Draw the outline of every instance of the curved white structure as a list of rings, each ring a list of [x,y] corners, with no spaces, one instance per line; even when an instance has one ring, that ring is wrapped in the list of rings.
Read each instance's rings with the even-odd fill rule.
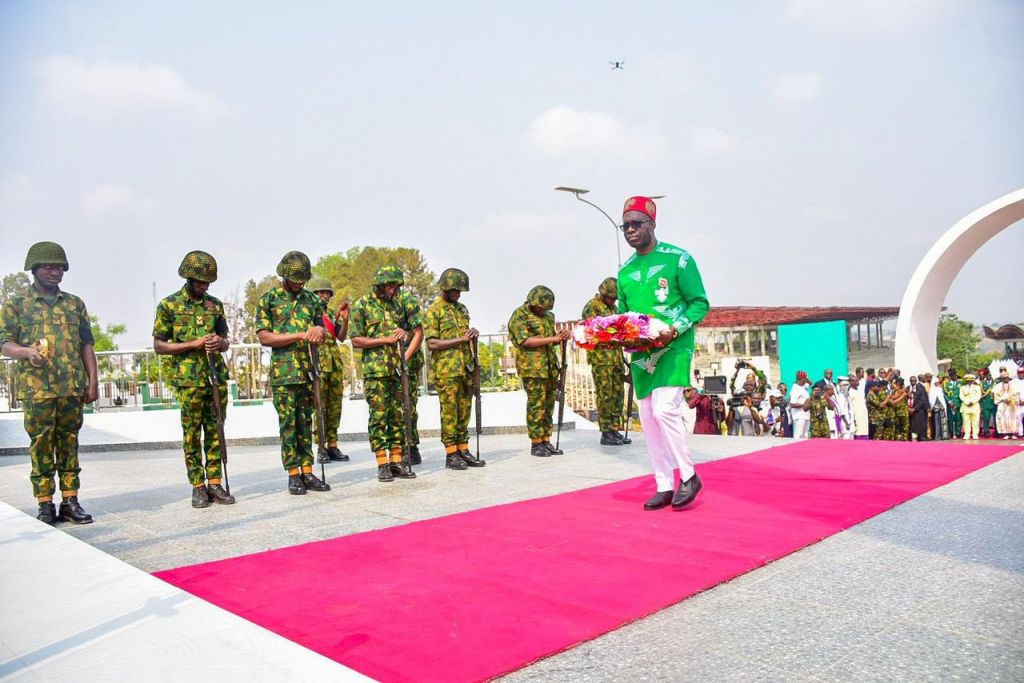
[[[954,279],[965,264],[988,240],[1016,222],[1024,219],[1024,188],[1004,196],[976,210],[959,221],[936,242],[918,265],[904,294],[901,304],[895,341],[895,363],[905,376],[937,370],[936,341],[938,320],[942,306]]]

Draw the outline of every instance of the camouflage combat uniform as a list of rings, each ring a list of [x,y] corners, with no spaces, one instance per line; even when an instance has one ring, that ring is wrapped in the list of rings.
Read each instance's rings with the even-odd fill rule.
[[[180,416],[183,433],[183,448],[188,479],[194,487],[206,483],[219,484],[222,476],[222,456],[223,450],[218,431],[206,350],[196,349],[180,354],[170,355],[171,373],[170,382],[173,386],[180,406]],[[225,338],[228,332],[222,302],[206,293],[200,300],[192,299],[187,283],[181,290],[161,300],[157,307],[153,330],[153,338],[173,343],[193,341],[212,333]],[[222,355],[216,352],[213,357],[222,409],[226,412],[228,371]],[[204,466],[203,450],[206,454]]]
[[[830,438],[830,431],[827,414],[828,406],[828,399],[822,396],[816,398],[812,397],[808,402],[808,407],[810,415],[810,438]]]
[[[420,382],[425,359],[422,344],[408,361],[408,366],[411,412],[411,446],[418,446],[420,441],[418,430],[418,401]],[[420,303],[412,293],[402,289],[396,294],[395,301],[400,313],[399,326],[409,334],[411,338],[415,329],[422,326],[422,317]]]
[[[378,466],[399,462],[402,456],[403,428],[400,370],[400,363],[397,346],[389,345],[361,349],[363,379],[369,414],[368,419],[368,433],[371,448],[375,454]],[[375,291],[360,298],[353,304],[350,316],[350,337],[380,338],[389,336],[399,325],[402,314],[395,302],[382,299]]]
[[[893,414],[893,423],[892,440],[902,441],[906,441],[910,440],[910,411],[906,395],[904,398],[892,404]]]
[[[312,429],[313,402],[311,376],[311,363],[307,344],[300,341],[287,346],[272,349],[270,379],[274,406],[278,414],[283,466],[291,474],[311,471],[313,462]],[[282,286],[277,286],[262,296],[257,307],[255,321],[257,330],[266,330],[283,334],[303,332],[321,324],[322,303],[316,295],[304,289],[292,294]]]
[[[441,440],[449,454],[468,449],[469,437],[468,425],[470,420],[473,390],[472,379],[473,357],[469,342],[448,349],[431,352],[430,374],[440,400]],[[448,340],[462,337],[469,327],[469,311],[461,302],[447,302],[442,295],[432,303],[425,313],[423,323],[425,340],[434,339]]]
[[[884,389],[877,392],[871,391],[867,392],[866,401],[869,418],[869,424],[873,433],[872,438],[876,440],[887,440],[888,431],[885,425],[885,420],[886,408],[882,407],[881,403],[886,399],[887,395]]]
[[[54,476],[59,476],[59,488],[63,493],[77,492],[80,486],[80,467],[78,453],[78,435],[83,422],[83,397],[88,387],[88,378],[83,359],[83,347],[95,344],[85,303],[75,295],[60,290],[54,297],[46,296],[32,285],[26,294],[13,297],[4,306],[1,314],[0,348],[9,341],[27,347],[39,344],[45,338],[48,348],[48,362],[41,367],[35,367],[27,360],[18,361],[18,383],[17,398],[23,403],[24,427],[30,439],[31,480],[34,497],[48,501],[55,492]]]
[[[527,395],[526,414],[528,433],[533,443],[548,442],[552,433],[554,405],[557,396],[560,365],[557,344],[550,344],[534,348],[524,348],[523,343],[530,337],[552,337],[556,335],[554,315],[550,310],[554,303],[554,296],[548,288],[537,287],[529,293],[528,301],[514,311],[507,326],[510,339],[515,348],[517,371]],[[539,317],[530,309],[530,305],[539,305],[547,310]]]
[[[599,427],[601,432],[612,432],[622,429],[624,397],[623,377],[624,371],[624,357],[621,348],[598,348],[587,352],[587,358],[592,372],[595,388]],[[581,314],[582,318],[586,319],[598,316],[616,315],[616,309],[605,304],[600,293],[585,304]],[[613,287],[616,280],[609,278]]]
[[[344,362],[336,335],[341,326],[337,320],[329,320],[325,305],[321,312],[321,323],[325,328],[325,340],[319,349],[319,358],[321,374],[321,401],[323,406],[325,430],[325,442],[330,446],[338,442],[344,392]],[[313,426],[315,441],[319,442],[319,418],[313,420]],[[320,287],[309,289],[316,292]],[[330,333],[333,327],[335,334]]]

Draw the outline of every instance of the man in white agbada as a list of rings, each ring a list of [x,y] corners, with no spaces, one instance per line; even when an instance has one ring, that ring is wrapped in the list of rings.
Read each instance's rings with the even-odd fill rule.
[[[1018,403],[1017,414],[1017,436],[1024,436],[1024,366],[1018,366],[1016,372],[1018,377],[1011,381],[1011,385],[1016,387]]]
[[[842,376],[838,378],[839,382],[839,390],[833,397],[837,419],[835,420],[836,428],[836,438],[849,440],[853,439],[855,430],[854,419],[852,413],[851,400],[851,383],[848,377]]]
[[[856,440],[865,440],[869,439],[869,421],[867,405],[865,396],[861,386],[863,379],[855,376],[850,379],[850,390],[848,395],[853,421],[853,435]]]
[[[806,371],[801,370],[797,372],[796,379],[790,391],[790,405],[793,428],[793,439],[805,439],[809,437],[810,415],[807,404],[810,399],[810,394],[806,386],[810,384]]]
[[[996,432],[1002,435],[1004,440],[1019,433],[1021,426],[1021,420],[1018,414],[1019,406],[1018,388],[1014,385],[1009,375],[1007,368],[1001,367],[999,377],[993,389],[993,397],[997,405],[996,424]]]

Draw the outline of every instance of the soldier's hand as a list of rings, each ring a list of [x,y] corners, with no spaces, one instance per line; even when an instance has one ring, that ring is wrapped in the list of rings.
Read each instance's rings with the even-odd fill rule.
[[[308,329],[305,335],[305,340],[313,344],[322,344],[325,339],[325,329],[319,325]]]
[[[48,359],[43,354],[40,348],[33,346],[28,348],[28,352],[25,357],[30,363],[32,365],[36,367],[42,367],[48,363]]]
[[[349,301],[345,300],[338,306],[336,317],[341,319],[345,321],[349,320],[351,309]]]
[[[194,350],[205,350],[207,346],[207,337],[203,336],[191,341],[191,348]]]
[[[98,385],[90,383],[87,388],[83,396],[83,402],[88,403],[92,403],[98,399]]]
[[[221,349],[221,338],[215,334],[208,334],[204,339],[204,348],[207,353],[219,353]]]
[[[408,333],[404,330],[400,328],[396,328],[391,334],[389,338],[391,341],[391,343],[397,343],[405,341],[408,337]]]
[[[475,339],[479,337],[479,331],[474,328],[469,328],[466,332],[465,336],[467,340]]]
[[[564,329],[556,333],[557,338],[561,342],[567,341],[571,338],[571,333],[568,329]]]

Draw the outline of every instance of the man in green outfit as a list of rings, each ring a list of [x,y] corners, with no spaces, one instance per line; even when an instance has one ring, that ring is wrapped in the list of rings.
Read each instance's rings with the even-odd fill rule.
[[[419,450],[418,413],[418,403],[420,379],[425,361],[425,355],[422,349],[423,333],[420,302],[411,292],[404,288],[404,277],[400,284],[401,288],[394,299],[400,313],[399,326],[409,335],[403,346],[409,379],[411,418],[410,464],[417,465],[421,463],[421,454]]]
[[[993,396],[994,383],[988,368],[983,368],[978,371],[981,378],[982,397],[980,403],[980,437],[983,438],[995,437],[996,433],[995,427],[996,405]]]
[[[257,305],[255,323],[260,344],[272,348],[270,378],[274,406],[278,414],[282,453],[282,463],[288,474],[288,492],[293,495],[303,495],[308,491],[330,491],[330,485],[313,475],[312,427],[313,401],[311,372],[312,368],[308,344],[323,344],[325,336],[321,315],[322,303],[316,295],[303,287],[311,278],[311,265],[308,257],[300,251],[291,251],[284,255],[276,269],[281,284],[264,294]]]
[[[440,401],[441,439],[446,451],[446,468],[463,471],[468,467],[480,467],[487,464],[469,451],[469,433],[468,429],[473,393],[473,357],[471,345],[479,336],[478,330],[471,327],[468,309],[460,300],[462,292],[469,291],[469,277],[463,270],[449,268],[441,274],[438,284],[441,294],[428,308],[424,314],[423,327],[427,347],[431,354],[430,373]]]
[[[961,384],[958,378],[958,372],[954,369],[950,369],[948,372],[949,381],[945,383],[943,388],[946,398],[949,429],[951,439],[960,439],[963,435],[963,417],[961,412],[962,406],[962,402],[960,398],[960,390]]]
[[[33,282],[27,293],[11,298],[0,312],[0,352],[19,361],[18,399],[23,403],[25,429],[30,439],[31,482],[38,505],[37,519],[53,525],[58,518],[78,524],[92,523],[93,519],[78,502],[79,476],[78,435],[83,422],[83,406],[98,398],[98,373],[89,316],[84,302],[76,296],[61,290],[60,285],[69,265],[64,249],[54,242],[40,242],[31,246],[27,254],[24,269],[32,272]],[[53,503],[56,474],[63,499],[58,512]]]
[[[668,325],[669,329],[660,333],[655,348],[632,354],[630,367],[639,404],[639,411],[657,487],[656,494],[643,504],[646,510],[656,510],[671,504],[674,509],[681,509],[693,501],[703,486],[695,471],[687,444],[687,432],[683,419],[683,388],[689,386],[696,325],[705,317],[710,307],[701,276],[693,259],[687,251],[656,239],[656,205],[650,198],[638,196],[627,200],[624,206],[622,228],[627,243],[636,250],[618,272],[618,311],[648,314]],[[674,487],[674,471],[679,468],[679,485]]]
[[[361,350],[364,387],[368,408],[368,436],[378,467],[378,481],[391,483],[396,477],[406,479],[416,478],[415,472],[402,461],[404,441],[399,346],[411,336],[400,326],[405,312],[399,308],[396,297],[405,279],[401,269],[394,265],[380,266],[374,277],[373,290],[356,301],[351,308],[350,338],[354,348]]]
[[[325,343],[320,347],[319,354],[321,377],[321,398],[323,406],[327,455],[331,461],[349,461],[349,456],[341,452],[338,446],[338,434],[340,423],[344,390],[344,373],[343,360],[338,342],[343,342],[347,338],[350,310],[349,302],[342,301],[333,319],[330,315],[328,307],[335,290],[326,278],[314,277],[305,287],[316,294],[323,303],[321,322],[325,329]],[[315,442],[319,439],[319,420],[315,419],[313,423]]]
[[[553,292],[545,286],[539,285],[531,289],[525,302],[513,312],[507,326],[510,339],[515,349],[517,371],[527,395],[527,426],[532,445],[530,454],[539,457],[547,457],[564,452],[550,444],[550,438],[553,431],[553,414],[561,365],[566,359],[560,359],[556,346],[570,337],[568,329],[556,333],[553,309],[555,298]]]
[[[622,426],[624,389],[623,388],[623,369],[624,357],[621,348],[598,348],[588,351],[587,358],[594,379],[599,426],[601,433],[600,444],[614,446],[623,445],[628,442],[619,430]],[[584,319],[615,314],[618,295],[616,278],[608,277],[599,286],[597,295],[587,302],[580,315]]]
[[[226,409],[228,370],[221,354],[229,348],[227,325],[222,302],[208,294],[209,285],[217,280],[217,263],[211,255],[200,250],[187,253],[178,269],[178,275],[187,281],[182,289],[162,299],[157,307],[153,329],[153,348],[156,353],[171,356],[171,382],[179,402],[186,470],[192,488],[192,508],[207,508],[214,502],[220,504],[233,504],[236,500],[221,486],[223,445],[220,440],[214,408],[208,356],[212,360],[222,409]],[[205,465],[203,459],[204,445],[206,456]]]

